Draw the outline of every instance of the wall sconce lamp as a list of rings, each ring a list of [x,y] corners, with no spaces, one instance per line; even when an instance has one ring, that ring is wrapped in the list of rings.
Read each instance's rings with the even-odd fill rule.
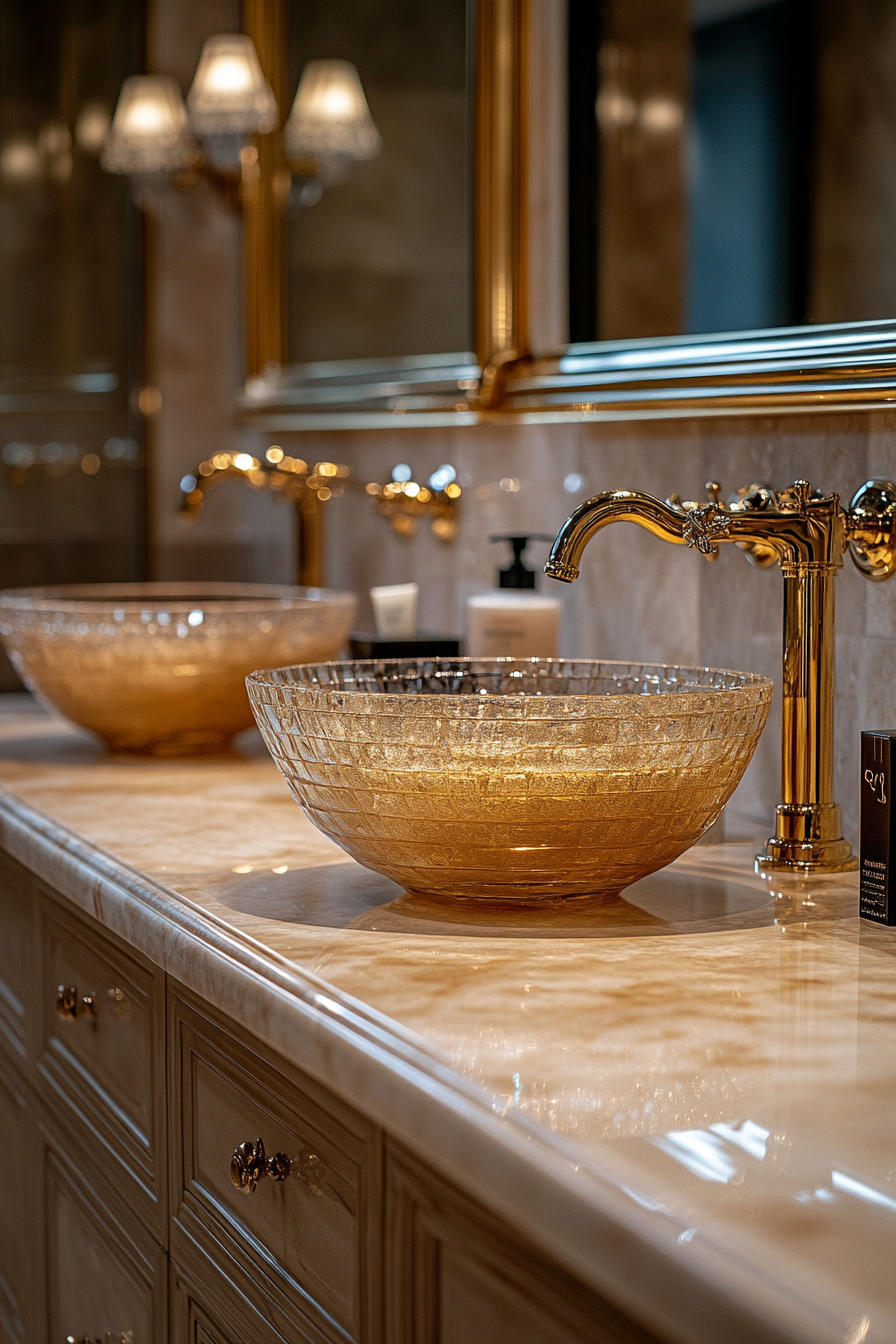
[[[106,172],[131,175],[140,194],[170,178],[183,190],[193,185],[202,176],[216,184],[232,207],[239,205],[241,173],[256,161],[248,139],[274,131],[279,121],[275,96],[263,73],[252,39],[244,34],[218,34],[205,40],[186,104],[174,79],[164,75],[133,76],[124,82],[109,133],[102,150],[101,163]],[[381,138],[373,122],[355,66],[343,60],[314,60],[305,67],[282,139],[288,172],[301,180],[300,204],[314,205],[326,186],[344,179],[352,162],[375,157],[381,149]]]

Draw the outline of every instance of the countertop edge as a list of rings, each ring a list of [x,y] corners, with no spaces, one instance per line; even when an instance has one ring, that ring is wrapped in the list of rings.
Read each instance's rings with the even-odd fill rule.
[[[40,879],[177,980],[233,1018],[278,1053],[347,1100],[614,1305],[665,1338],[689,1344],[786,1344],[843,1340],[843,1321],[819,1315],[817,1303],[795,1300],[792,1286],[761,1278],[707,1240],[678,1241],[686,1225],[669,1214],[646,1213],[611,1178],[578,1164],[569,1144],[546,1134],[523,1116],[502,1117],[487,1092],[465,1079],[396,1023],[275,954],[180,895],[134,869],[6,791],[0,791],[0,845]]]

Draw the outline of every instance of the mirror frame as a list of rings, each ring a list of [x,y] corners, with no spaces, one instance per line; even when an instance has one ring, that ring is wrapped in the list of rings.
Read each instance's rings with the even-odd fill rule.
[[[243,175],[247,381],[240,403],[244,421],[270,431],[461,425],[487,420],[553,421],[634,419],[871,409],[896,403],[896,320],[598,342],[542,355],[531,353],[529,299],[530,245],[530,35],[534,8],[553,0],[474,0],[473,116],[473,318],[475,353],[377,360],[339,361],[281,369],[285,347],[284,276],[284,201],[289,183],[277,133],[259,138],[257,164]],[[262,65],[284,112],[285,0],[243,0],[244,27],[255,42]]]

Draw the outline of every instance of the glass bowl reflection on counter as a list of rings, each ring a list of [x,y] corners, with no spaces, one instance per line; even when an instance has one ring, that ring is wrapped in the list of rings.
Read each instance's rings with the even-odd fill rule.
[[[716,818],[743,775],[765,723],[773,684],[762,676],[730,671],[590,661],[423,659],[389,662],[334,663],[256,671],[246,681],[259,729],[298,803],[314,824],[362,864],[390,877],[416,896],[521,902],[613,894],[674,860],[698,839]]]
[[[169,756],[219,752],[254,722],[245,689],[246,674],[263,663],[336,657],[354,623],[357,601],[352,593],[278,585],[213,582],[77,585],[48,588],[11,589],[0,592],[0,635],[14,666],[30,690],[74,722],[98,734],[113,751]]]

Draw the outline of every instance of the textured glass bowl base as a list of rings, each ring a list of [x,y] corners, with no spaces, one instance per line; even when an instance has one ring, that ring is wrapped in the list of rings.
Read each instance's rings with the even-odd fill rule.
[[[614,894],[675,859],[700,838],[733,793],[755,749],[771,702],[772,682],[749,673],[589,661],[435,659],[324,664],[254,672],[248,679],[249,696],[264,740],[296,799],[312,822],[360,863],[393,879],[413,895],[428,898],[524,903]]]
[[[7,590],[0,593],[0,633],[13,665],[36,696],[76,723],[98,734],[112,751],[169,757],[219,753],[254,722],[245,689],[246,674],[268,661],[333,657],[341,648],[354,622],[356,599],[352,594],[286,586],[225,583],[154,583]]]

